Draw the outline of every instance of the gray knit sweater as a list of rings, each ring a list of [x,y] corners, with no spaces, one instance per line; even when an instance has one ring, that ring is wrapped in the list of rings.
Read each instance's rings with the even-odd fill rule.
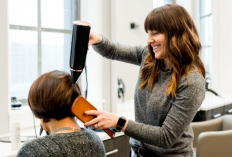
[[[17,157],[104,157],[105,155],[105,151],[103,143],[100,139],[96,133],[91,130],[85,129],[82,128],[81,131],[69,133],[65,133],[53,134],[35,139],[27,142],[23,145],[17,155]]]
[[[134,103],[135,107],[135,121],[130,120],[126,129],[125,134],[131,137],[130,144],[135,151],[137,147],[143,146],[143,148],[148,149],[163,157],[190,157],[194,156],[192,147],[193,137],[193,133],[190,124],[202,102],[205,96],[205,81],[202,75],[197,72],[188,73],[188,76],[190,83],[189,87],[187,84],[187,80],[185,76],[183,76],[179,85],[176,91],[176,98],[173,98],[165,96],[165,91],[169,81],[171,80],[172,69],[161,71],[159,75],[159,79],[151,92],[146,85],[146,87],[142,89],[138,89],[141,81],[139,72],[138,80],[135,91]],[[110,41],[103,37],[103,42],[93,46],[94,50],[96,51],[106,58],[112,59],[134,64],[140,66],[140,73],[148,52],[146,47],[132,47],[111,43]]]

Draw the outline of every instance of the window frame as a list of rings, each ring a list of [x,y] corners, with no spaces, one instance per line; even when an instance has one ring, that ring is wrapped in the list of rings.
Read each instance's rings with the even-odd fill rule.
[[[202,55],[204,55],[204,57],[202,57],[203,61],[204,62],[206,57],[209,57],[209,65],[206,65],[209,67],[205,67],[209,69],[206,69],[208,74],[212,75],[212,53],[213,47],[212,42],[214,40],[210,40],[210,35],[208,36],[204,36],[204,38],[201,37],[204,35],[203,31],[203,27],[204,27],[202,23],[204,23],[201,21],[205,20],[209,20],[207,22],[209,23],[207,23],[209,26],[210,17],[213,21],[212,10],[212,0],[210,0],[211,5],[210,8],[211,6],[210,12],[206,13],[201,13],[203,12],[202,7],[202,5],[205,5],[205,0],[201,0],[199,3],[199,17],[200,27],[199,31],[201,40],[201,43],[207,43],[205,42],[207,40],[212,41],[206,44],[202,44]],[[211,53],[206,56],[207,55],[203,53],[204,48],[208,48]],[[208,33],[208,34],[212,34],[213,27],[214,26],[210,25],[211,28],[207,29]],[[211,32],[208,31],[212,30],[211,31]],[[203,39],[204,41],[202,41]]]
[[[41,26],[41,0],[37,0],[37,27],[35,26],[25,26],[21,25],[9,24],[9,29],[12,30],[21,30],[32,31],[36,31],[37,33],[37,44],[38,44],[37,48],[38,60],[37,65],[38,63],[38,70],[37,68],[38,74],[39,77],[42,73],[42,63],[41,65],[42,59],[42,34],[43,32],[56,33],[72,34],[72,30],[62,29],[46,28]],[[81,0],[73,0],[74,10],[73,17],[74,15],[74,21],[76,20],[80,20],[81,18]],[[23,99],[19,99],[23,104],[27,103],[27,98]],[[11,93],[10,94],[11,96]]]

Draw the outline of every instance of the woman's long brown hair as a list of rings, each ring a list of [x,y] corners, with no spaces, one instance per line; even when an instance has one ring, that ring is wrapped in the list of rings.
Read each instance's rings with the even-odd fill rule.
[[[165,94],[170,96],[170,94],[174,97],[176,97],[176,90],[179,83],[183,75],[187,76],[188,85],[190,84],[187,73],[191,72],[196,71],[202,74],[205,79],[205,68],[201,59],[200,60],[201,45],[197,30],[192,19],[186,10],[186,9],[179,5],[175,4],[169,4],[161,7],[156,8],[150,12],[146,18],[144,25],[145,31],[148,32],[148,30],[152,31],[154,30],[159,32],[165,34],[166,39],[165,52],[172,64],[173,71],[172,72],[172,78],[167,87]],[[148,49],[149,53],[145,60],[144,65],[142,69],[141,76],[142,81],[139,88],[144,88],[147,84],[151,90],[158,79],[158,75],[161,69],[163,64],[163,60],[156,59],[153,51],[151,45],[148,45]]]

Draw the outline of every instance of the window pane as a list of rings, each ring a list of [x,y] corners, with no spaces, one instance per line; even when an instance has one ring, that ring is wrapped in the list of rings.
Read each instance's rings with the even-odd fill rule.
[[[201,18],[200,25],[201,23],[201,27],[200,32],[201,32],[200,36],[202,44],[202,46],[211,46],[212,44],[212,16],[206,16],[208,17]]]
[[[212,4],[211,0],[200,0],[200,7],[201,5],[200,10],[200,14],[201,16],[206,15],[212,13]]]
[[[71,30],[72,29],[73,15],[74,9],[73,0],[41,0],[41,23],[42,27],[49,28],[63,29],[67,29]]]
[[[211,65],[212,61],[211,57],[212,57],[212,20],[212,0],[200,0],[200,37],[202,45],[202,59],[206,68],[206,71],[210,73],[212,72],[212,67]]]
[[[208,46],[209,44],[208,37],[209,39],[209,20],[208,19],[210,18],[206,17],[204,18],[202,18],[201,21],[201,38],[202,46]]]
[[[10,60],[11,68],[11,86],[10,88],[11,96],[15,96],[19,99],[23,99],[27,98],[29,89],[33,81],[37,78],[38,74],[38,68],[37,61],[38,63],[37,48],[37,32],[32,31],[16,30],[10,30],[9,32],[10,48],[10,56],[11,62]]]
[[[37,26],[37,0],[9,0],[9,23],[15,25],[32,26]]]
[[[200,18],[200,38],[202,46],[205,46],[205,37],[206,39],[205,33],[206,29],[205,31],[205,18]]]
[[[209,25],[207,26],[209,26],[208,30],[209,34],[209,45],[212,45],[212,41],[213,35],[212,36],[213,32],[212,34],[213,30],[213,25],[212,20],[212,16],[210,16],[209,19]]]
[[[70,52],[71,38],[71,34],[57,33],[42,32],[42,73],[44,73],[53,70],[64,70],[68,72],[70,72],[69,69],[69,62]]]
[[[212,49],[211,47],[203,47],[202,50],[202,59],[204,64],[206,68],[206,71],[209,72],[210,72],[211,57]]]

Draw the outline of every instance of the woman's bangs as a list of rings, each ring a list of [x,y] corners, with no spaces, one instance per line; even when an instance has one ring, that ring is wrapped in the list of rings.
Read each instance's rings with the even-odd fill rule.
[[[157,31],[161,33],[164,33],[165,31],[165,25],[163,23],[164,20],[163,20],[161,12],[159,10],[157,11],[156,9],[154,10],[147,16],[145,20],[144,27],[145,31],[148,32],[148,30],[153,31],[153,30]]]

